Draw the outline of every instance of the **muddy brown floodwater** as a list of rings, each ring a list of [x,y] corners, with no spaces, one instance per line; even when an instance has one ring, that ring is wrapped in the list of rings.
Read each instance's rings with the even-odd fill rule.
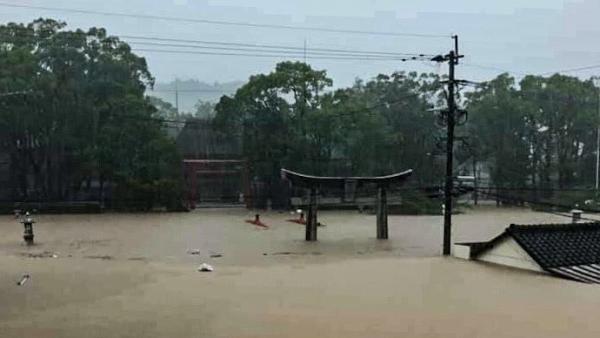
[[[389,216],[390,241],[375,240],[375,216],[349,211],[320,212],[319,242],[305,243],[303,226],[285,221],[296,217],[286,213],[261,213],[261,220],[270,227],[264,230],[244,222],[254,214],[237,208],[170,214],[36,215],[35,247],[22,246],[22,226],[11,216],[0,216],[0,337],[381,337],[400,336],[423,337],[598,337],[600,325],[595,318],[600,309],[600,287],[572,282],[534,273],[441,257],[442,216]],[[566,222],[567,218],[519,209],[501,209],[482,207],[454,217],[454,242],[485,240],[496,235],[511,223]],[[202,262],[214,265],[215,272],[204,273],[195,271]],[[16,285],[26,273],[31,277],[22,286]]]

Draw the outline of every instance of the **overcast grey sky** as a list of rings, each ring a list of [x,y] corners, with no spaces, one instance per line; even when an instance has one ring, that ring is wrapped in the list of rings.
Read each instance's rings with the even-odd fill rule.
[[[485,1],[475,0],[436,1],[364,0],[165,0],[161,1],[125,0],[57,0],[53,1],[31,0],[0,0],[0,3],[9,3],[137,14],[286,25],[326,27],[330,28],[410,33],[443,34],[449,38],[428,38],[377,36],[228,26],[169,21],[128,18],[19,8],[0,7],[0,20],[4,23],[11,21],[26,22],[38,17],[51,17],[67,21],[71,28],[106,27],[112,35],[139,35],[170,38],[297,46],[302,47],[306,39],[310,55],[310,48],[340,48],[396,52],[445,53],[452,47],[451,34],[459,34],[461,41],[461,52],[467,56],[457,71],[460,78],[482,80],[495,76],[499,71],[479,68],[475,66],[490,66],[518,72],[536,73],[596,64],[600,64],[600,1],[524,0]],[[198,55],[180,55],[139,52],[147,57],[152,72],[159,81],[169,81],[175,78],[196,78],[207,82],[245,80],[252,74],[269,71],[280,59]],[[402,70],[445,72],[443,68],[424,62],[308,60],[314,67],[327,70],[337,86],[350,85],[356,77],[367,79],[379,74]],[[599,69],[569,73],[585,77],[600,73]]]

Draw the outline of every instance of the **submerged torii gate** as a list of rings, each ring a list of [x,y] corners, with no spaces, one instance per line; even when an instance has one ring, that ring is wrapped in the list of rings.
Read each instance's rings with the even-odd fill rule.
[[[372,177],[328,177],[314,176],[302,174],[285,169],[281,169],[282,176],[290,180],[293,185],[310,189],[310,194],[307,219],[306,224],[306,241],[317,241],[317,190],[323,187],[344,188],[347,181],[355,181],[358,187],[365,183],[370,184],[375,184],[377,187],[377,239],[388,239],[388,220],[387,197],[387,190],[390,185],[395,184],[402,184],[412,174],[412,170],[408,170],[403,172],[386,176]]]

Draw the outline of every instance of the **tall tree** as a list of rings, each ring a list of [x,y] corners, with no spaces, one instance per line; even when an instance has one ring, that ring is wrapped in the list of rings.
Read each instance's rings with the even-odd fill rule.
[[[527,113],[516,88],[514,78],[504,74],[486,84],[479,90],[468,95],[468,109],[470,116],[469,126],[474,148],[480,150],[477,156],[488,159],[491,178],[496,185],[503,188],[527,186],[532,174],[530,164],[530,147],[526,138],[529,134],[527,119]]]
[[[131,181],[140,180],[148,184],[162,177],[177,178],[172,168],[167,169],[161,163],[170,162],[171,153],[176,153],[174,142],[168,141],[158,122],[156,109],[144,98],[144,90],[154,82],[144,59],[133,54],[129,46],[115,37],[108,36],[104,29],[92,28],[87,31],[78,30],[72,31],[66,30],[66,23],[40,19],[28,24],[7,24],[0,27],[0,92],[25,91],[23,96],[5,99],[0,103],[2,127],[7,127],[0,137],[11,158],[11,174],[14,178],[13,198],[22,199],[62,200],[73,198],[83,185],[89,187],[92,179],[98,180],[101,186],[108,181],[125,186]],[[154,170],[156,163],[161,169]]]
[[[318,159],[306,157],[311,147],[318,146],[319,141],[311,129],[316,118],[315,113],[319,107],[323,91],[333,83],[323,71],[316,71],[306,64],[295,62],[284,62],[277,65],[273,73],[252,76],[247,83],[239,89],[233,97],[224,96],[217,105],[215,121],[216,125],[229,134],[242,136],[243,153],[251,163],[253,174],[269,178],[277,176],[283,164],[305,167],[307,163],[314,164]]]
[[[469,124],[471,137],[477,142],[472,155],[489,165],[491,176],[491,184],[498,187],[523,191],[517,195],[524,195],[526,191],[532,191],[532,198],[549,197],[552,189],[557,188],[562,190],[580,186],[590,186],[593,181],[593,166],[595,155],[595,126],[598,122],[597,111],[598,99],[596,95],[597,91],[591,80],[581,80],[574,77],[555,75],[550,77],[526,76],[517,86],[513,78],[506,74],[502,74],[467,96],[469,110],[471,118]]]

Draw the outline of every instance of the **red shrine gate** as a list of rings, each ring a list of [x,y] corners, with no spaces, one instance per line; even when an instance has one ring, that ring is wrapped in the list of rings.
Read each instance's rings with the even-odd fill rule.
[[[195,209],[197,204],[229,204],[246,203],[249,190],[248,168],[245,160],[231,160],[185,159],[183,163],[186,205],[190,209]]]

